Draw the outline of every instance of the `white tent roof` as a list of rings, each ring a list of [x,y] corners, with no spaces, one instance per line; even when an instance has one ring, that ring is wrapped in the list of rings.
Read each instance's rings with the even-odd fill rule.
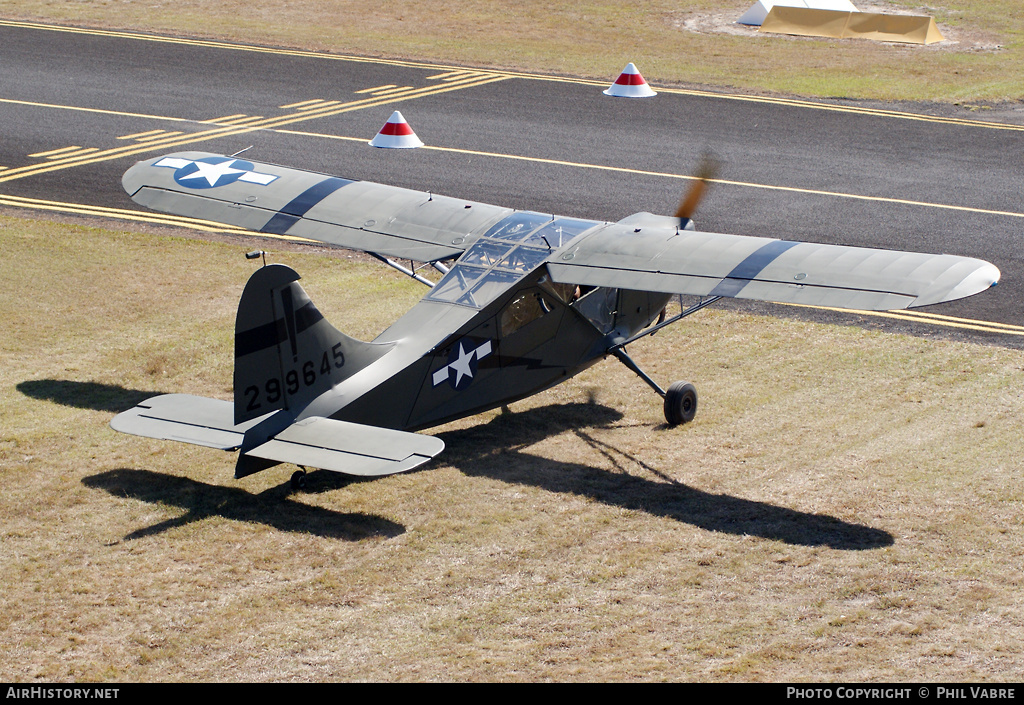
[[[773,6],[796,7],[803,8],[857,12],[857,8],[848,0],[758,0],[736,21],[741,24],[760,26]]]

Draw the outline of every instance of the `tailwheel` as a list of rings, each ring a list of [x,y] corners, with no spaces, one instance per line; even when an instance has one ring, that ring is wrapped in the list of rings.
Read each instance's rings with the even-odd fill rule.
[[[664,399],[664,412],[667,423],[671,426],[676,426],[691,421],[696,415],[698,399],[696,390],[693,384],[683,381],[677,381],[670,386],[666,392]]]
[[[300,469],[293,473],[291,477],[291,488],[296,491],[304,489],[306,485],[306,476],[307,474],[305,469]]]

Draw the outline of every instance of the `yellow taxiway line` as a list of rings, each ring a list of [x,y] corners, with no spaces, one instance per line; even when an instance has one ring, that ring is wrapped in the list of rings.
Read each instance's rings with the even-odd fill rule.
[[[383,96],[360,99],[336,105],[330,105],[268,118],[253,118],[240,124],[233,124],[240,116],[226,116],[228,124],[218,124],[213,120],[195,124],[214,124],[211,128],[192,133],[178,134],[170,133],[166,136],[141,143],[130,144],[68,158],[55,158],[44,163],[9,169],[0,174],[0,183],[58,170],[146,153],[171,150],[176,147],[264,130],[273,130],[288,125],[315,119],[407,100],[465,89],[504,80],[504,76],[478,75],[459,81],[419,88],[409,88]]]
[[[429,62],[367,57],[353,55],[331,54],[307,50],[257,46],[225,41],[151,35],[133,31],[71,27],[45,23],[0,19],[0,26],[116,38],[120,39],[195,46],[227,50],[359,63],[368,63],[398,67],[442,71],[436,78],[460,77],[472,74],[607,87],[617,77],[613,76],[604,81],[509,70],[479,70]],[[812,100],[658,86],[651,84],[657,92],[706,98],[770,104],[825,111],[962,126],[1011,131],[1024,131],[1024,125],[966,118],[932,116],[901,111],[870,107],[835,104]]]

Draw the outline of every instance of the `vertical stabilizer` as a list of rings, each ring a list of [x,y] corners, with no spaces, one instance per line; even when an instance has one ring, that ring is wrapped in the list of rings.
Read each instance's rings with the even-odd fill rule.
[[[276,410],[288,410],[293,418],[315,398],[379,358],[393,345],[368,343],[348,337],[333,327],[318,310],[297,281],[301,278],[294,270],[284,265],[275,264],[261,268],[251,276],[243,292],[237,313],[235,331],[234,416],[236,425]]]

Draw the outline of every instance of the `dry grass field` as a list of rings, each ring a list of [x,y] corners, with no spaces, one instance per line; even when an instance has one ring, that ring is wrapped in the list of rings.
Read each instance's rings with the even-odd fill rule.
[[[0,681],[603,681],[636,680],[796,681],[1016,681],[1024,671],[1024,541],[1021,421],[1024,417],[1024,352],[708,309],[630,349],[658,380],[690,378],[701,391],[701,409],[693,425],[667,430],[657,397],[614,360],[530,401],[437,429],[448,449],[420,471],[361,483],[318,471],[303,494],[289,490],[287,465],[236,482],[231,454],[117,434],[107,426],[113,414],[156,392],[187,392],[229,397],[234,306],[253,264],[241,256],[253,244],[210,242],[0,216],[0,566]],[[380,265],[293,248],[273,257],[297,268],[308,291],[331,321],[350,334],[370,338],[420,296],[423,288]]]
[[[947,41],[929,46],[765,35],[734,23],[754,0],[597,0],[585,3],[556,3],[528,0],[508,4],[476,0],[292,0],[286,3],[267,0],[72,0],[0,0],[0,17],[226,39],[239,42],[294,47],[347,54],[420,59],[473,66],[571,75],[610,81],[632,60],[650,82],[663,85],[688,84],[822,96],[955,102],[977,111],[990,107],[990,101],[1020,101],[1024,80],[1024,13],[1020,0],[941,0],[935,4],[911,0],[859,0],[854,4],[861,10],[934,16]]]
[[[512,406],[433,430],[446,442],[446,452],[417,472],[359,483],[316,471],[305,493],[291,492],[285,465],[236,482],[233,454],[117,434],[107,426],[114,414],[155,393],[182,392],[230,398],[234,307],[253,264],[242,256],[253,242],[217,242],[24,218],[23,212],[0,214],[0,681],[1019,681],[1024,670],[1024,461],[1020,449],[1024,411],[1024,351],[709,309],[631,347],[630,353],[658,380],[691,379],[702,395],[697,421],[683,428],[665,428],[659,399],[619,363],[608,360],[558,388]],[[959,0],[934,6],[895,0],[884,8],[933,14],[951,41],[930,47],[757,36],[730,25],[752,1],[542,3],[295,1],[0,0],[0,17],[192,35],[330,51],[608,78],[634,60],[650,81],[855,98],[941,100],[980,110],[993,101],[1018,101],[1024,81],[1024,24],[1019,0]],[[273,255],[301,272],[304,286],[330,321],[351,335],[369,340],[416,301],[424,288],[381,265],[318,250],[290,247]]]

